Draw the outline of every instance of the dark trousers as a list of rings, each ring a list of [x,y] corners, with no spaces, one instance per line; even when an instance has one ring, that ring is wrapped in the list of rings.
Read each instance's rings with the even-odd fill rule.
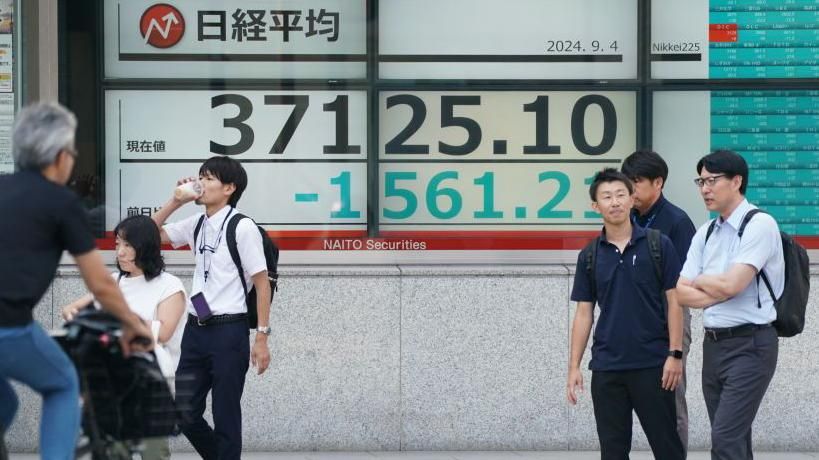
[[[632,411],[636,412],[650,445],[655,458],[667,460],[685,460],[685,453],[677,429],[677,424],[674,392],[663,390],[661,386],[662,367],[636,370],[607,372],[597,371],[592,372],[591,390],[602,460],[628,460],[632,439]]]
[[[190,409],[182,431],[201,457],[206,460],[227,460],[240,459],[242,447],[242,431],[241,398],[249,363],[249,333],[247,323],[241,320],[233,323],[199,327],[190,323],[186,324],[182,341],[180,362],[176,374],[177,397],[182,405]],[[210,427],[203,417],[207,394],[211,389],[214,427]]]
[[[703,357],[702,386],[711,426],[711,459],[716,460],[744,460],[753,458],[752,447],[752,425],[759,407],[775,371],[778,354],[778,339],[774,327],[756,330],[752,335],[741,337],[733,337],[715,341],[706,336],[703,343]]]

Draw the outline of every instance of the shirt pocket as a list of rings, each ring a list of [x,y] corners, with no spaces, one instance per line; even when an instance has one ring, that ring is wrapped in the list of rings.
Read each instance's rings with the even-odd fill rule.
[[[640,255],[633,255],[629,258],[629,262],[633,264],[631,268],[633,281],[637,284],[648,286],[656,289],[660,289],[661,284],[654,266],[654,262],[650,259],[650,255]]]

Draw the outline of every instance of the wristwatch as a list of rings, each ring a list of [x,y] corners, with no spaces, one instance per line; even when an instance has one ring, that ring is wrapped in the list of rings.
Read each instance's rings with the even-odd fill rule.
[[[257,328],[257,333],[260,333],[265,335],[270,336],[272,332],[271,328],[268,326],[263,326],[265,327],[260,326],[258,327]]]
[[[670,357],[672,357],[676,359],[682,359],[683,357],[683,352],[680,350],[669,350],[668,355]]]

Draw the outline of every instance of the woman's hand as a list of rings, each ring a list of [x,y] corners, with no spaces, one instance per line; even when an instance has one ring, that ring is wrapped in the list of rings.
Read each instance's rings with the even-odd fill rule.
[[[61,314],[65,321],[71,321],[81,310],[85,309],[88,305],[92,303],[94,299],[91,294],[86,294],[73,302],[65,306],[61,310]]]

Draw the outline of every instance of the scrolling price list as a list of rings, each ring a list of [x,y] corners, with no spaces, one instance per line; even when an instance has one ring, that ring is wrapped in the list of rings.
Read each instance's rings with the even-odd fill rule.
[[[745,158],[749,165],[749,176],[748,199],[772,214],[784,231],[805,236],[819,236],[819,213],[817,189],[819,189],[819,91],[713,91],[711,95],[711,149],[730,149],[736,151]]]
[[[711,0],[709,14],[709,73],[711,78],[815,78],[819,73],[819,6],[814,0],[774,0],[750,2],[741,2],[734,0]]]

